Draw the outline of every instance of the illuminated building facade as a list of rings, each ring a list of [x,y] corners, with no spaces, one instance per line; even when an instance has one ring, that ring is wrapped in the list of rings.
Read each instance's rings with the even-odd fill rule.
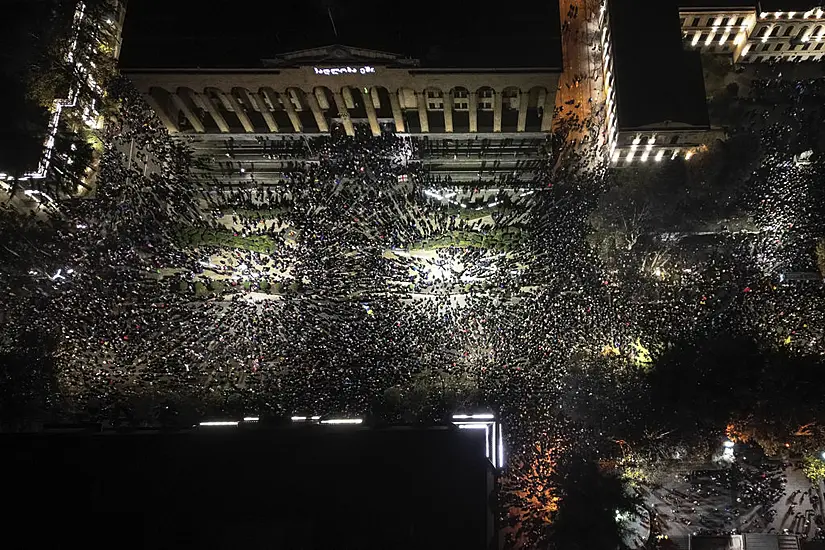
[[[825,9],[815,1],[751,0],[680,0],[680,21],[684,43],[691,48],[704,52],[731,55],[734,62],[747,63],[774,61],[821,61],[825,55]]]
[[[450,70],[421,68],[418,61],[387,53],[341,46],[331,46],[281,55],[275,59],[264,60],[262,69],[220,70],[132,70],[127,73],[150,103],[170,132],[192,134],[325,134],[338,124],[349,135],[354,135],[354,125],[361,124],[369,127],[373,135],[380,135],[382,128],[401,133],[421,134],[546,132],[550,130],[559,70],[551,67],[520,72],[485,69]]]
[[[104,10],[93,10],[83,1],[67,2],[65,8],[72,8],[71,18],[54,24],[67,26],[70,30],[64,54],[65,63],[72,67],[73,77],[64,91],[65,97],[55,97],[49,110],[48,122],[44,131],[45,137],[40,149],[37,166],[16,177],[3,171],[4,167],[0,166],[0,190],[10,191],[13,184],[22,187],[27,196],[39,202],[51,201],[51,197],[39,189],[27,189],[33,182],[38,188],[43,181],[52,182],[64,179],[67,167],[74,162],[72,149],[61,143],[62,126],[66,124],[65,112],[70,111],[79,113],[79,119],[89,129],[95,131],[103,129],[104,119],[100,112],[105,92],[94,76],[94,64],[91,60],[93,52],[99,51],[118,60],[121,48],[121,35],[126,13],[126,0],[107,0]],[[78,192],[90,182],[94,172],[90,167],[79,182]],[[94,50],[88,41],[90,37],[94,38]],[[87,44],[89,50],[81,49],[80,44]]]
[[[604,0],[600,16],[603,76],[606,101],[607,149],[614,166],[625,166],[638,162],[657,162],[681,157],[687,159],[712,141],[724,137],[721,131],[711,128],[707,110],[702,70],[698,52],[685,50],[680,39],[678,11],[676,5],[658,0]]]
[[[560,69],[552,66],[520,69],[469,68],[465,69],[426,67],[418,60],[373,50],[341,46],[330,46],[288,53],[264,61],[259,69],[183,70],[134,69],[125,71],[171,133],[187,139],[197,152],[222,158],[230,141],[230,155],[239,164],[219,174],[222,181],[241,181],[252,177],[259,181],[281,177],[281,160],[267,151],[296,145],[295,139],[327,134],[335,130],[353,136],[359,127],[375,136],[387,131],[410,136],[427,158],[431,173],[456,181],[478,181],[517,171],[524,180],[532,179],[531,162],[538,166],[537,152],[550,132]],[[479,160],[481,148],[492,150]]]
[[[216,160],[195,174],[222,184],[277,183],[286,177],[289,162],[316,160],[311,143],[314,136],[399,134],[405,137],[426,167],[426,179],[492,186],[504,181],[528,182],[538,177],[540,151],[550,134],[562,61],[558,3],[535,3],[518,10],[491,10],[474,13],[470,32],[461,33],[447,25],[439,25],[426,10],[408,10],[388,24],[385,1],[360,0],[319,12],[310,2],[263,5],[252,22],[243,12],[225,14],[220,24],[205,16],[199,25],[188,25],[193,12],[202,10],[193,0],[181,0],[162,13],[150,5],[136,4],[127,17],[121,67],[173,135],[189,143],[200,161]],[[459,3],[448,3],[438,7],[440,21],[466,21],[468,7]],[[222,40],[215,36],[233,28],[244,28],[243,34]],[[273,31],[271,20],[298,22]],[[191,33],[181,37],[180,25],[186,25]]]

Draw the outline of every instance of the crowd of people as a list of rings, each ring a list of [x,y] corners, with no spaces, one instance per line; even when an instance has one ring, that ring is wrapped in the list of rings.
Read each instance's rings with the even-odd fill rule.
[[[652,362],[674,342],[724,332],[752,337],[765,347],[783,346],[796,353],[819,356],[825,351],[825,298],[820,285],[782,285],[776,278],[781,271],[811,270],[813,236],[822,235],[815,184],[824,166],[793,166],[775,133],[763,136],[764,157],[753,177],[748,209],[759,226],[758,235],[728,235],[691,263],[667,268],[679,276],[648,270],[638,254],[629,254],[608,269],[587,239],[590,216],[611,178],[597,148],[598,124],[571,118],[574,130],[588,129],[588,147],[547,145],[548,156],[526,182],[507,182],[494,191],[430,178],[414,140],[388,133],[377,137],[361,128],[353,138],[337,133],[311,141],[308,162],[297,163],[277,186],[217,186],[191,175],[197,163],[185,141],[171,139],[125,80],[112,88],[120,109],[120,123],[108,138],[94,198],[66,202],[48,225],[29,217],[4,216],[0,350],[8,357],[28,357],[32,340],[38,342],[53,380],[47,410],[119,424],[185,420],[220,415],[356,414],[406,421],[438,421],[457,409],[492,406],[508,426],[508,447],[528,447],[550,429],[568,429],[567,444],[602,453],[624,434],[608,432],[625,423],[656,424],[634,400],[638,385],[622,399],[605,398],[629,380],[640,381]],[[191,228],[227,236],[230,247],[203,240],[194,245],[180,236]],[[606,360],[622,366],[620,379],[593,369]],[[267,155],[294,158],[294,148],[272,148]],[[27,392],[43,391],[36,384],[23,385]],[[192,292],[191,282],[202,282],[202,292]]]

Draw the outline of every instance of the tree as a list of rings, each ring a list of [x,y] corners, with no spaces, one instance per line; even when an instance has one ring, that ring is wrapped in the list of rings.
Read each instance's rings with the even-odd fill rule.
[[[803,471],[811,482],[818,483],[825,480],[825,461],[817,457],[808,456],[804,458],[803,465]]]
[[[508,474],[502,478],[502,491],[507,513],[503,535],[511,548],[533,548],[543,536],[548,526],[552,523],[559,506],[559,495],[555,484],[556,462],[560,451],[552,443],[546,442],[536,444],[520,456],[513,457]]]
[[[622,518],[629,518],[637,515],[641,500],[615,473],[579,456],[569,457],[566,464],[556,469],[553,478],[560,495],[558,510],[547,531],[548,548],[561,550],[592,549],[611,550],[625,547],[623,539],[627,526]]]

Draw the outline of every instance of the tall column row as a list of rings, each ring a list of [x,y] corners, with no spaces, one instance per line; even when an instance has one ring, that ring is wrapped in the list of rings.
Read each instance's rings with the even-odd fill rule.
[[[154,89],[146,95],[147,102],[170,132],[225,133],[240,130],[246,133],[304,132],[307,124],[310,132],[329,132],[331,121],[340,122],[348,136],[355,133],[353,118],[367,121],[373,135],[381,135],[380,121],[390,117],[396,132],[409,131],[410,117],[415,117],[420,133],[429,133],[434,124],[432,117],[434,113],[441,113],[435,123],[436,131],[454,133],[458,116],[460,131],[479,132],[479,113],[492,113],[483,116],[485,131],[502,132],[504,113],[508,112],[506,127],[521,132],[527,131],[529,115],[533,130],[550,131],[554,104],[554,95],[542,87],[527,91],[512,89],[498,91],[488,88],[472,91],[462,88],[455,88],[445,93],[437,89],[388,91],[384,89],[361,89],[347,87],[334,91],[322,87],[308,93],[295,88],[279,91],[264,87],[257,91],[240,88],[228,92],[213,88],[197,91],[182,87],[176,92]]]

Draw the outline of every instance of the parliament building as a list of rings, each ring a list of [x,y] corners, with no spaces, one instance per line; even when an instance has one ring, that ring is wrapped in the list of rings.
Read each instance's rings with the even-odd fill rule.
[[[556,94],[562,65],[558,5],[549,2],[535,18],[542,28],[537,43],[503,49],[495,45],[453,44],[447,29],[444,36],[427,35],[436,47],[400,40],[381,40],[373,28],[352,40],[360,45],[346,45],[347,36],[335,36],[342,42],[331,45],[316,44],[324,38],[303,37],[285,41],[289,46],[311,46],[286,50],[283,44],[277,53],[242,66],[195,61],[172,67],[168,59],[131,55],[125,50],[123,69],[169,131],[190,143],[197,156],[207,159],[237,160],[237,170],[211,170],[222,182],[234,184],[253,179],[261,184],[280,179],[288,164],[277,151],[291,151],[288,158],[312,157],[308,138],[336,132],[347,135],[394,133],[409,136],[433,178],[480,183],[534,181],[542,149],[551,130]],[[418,24],[408,21],[410,37],[422,33]],[[389,53],[393,45],[407,51]],[[129,47],[129,22],[127,18],[126,43]],[[132,48],[141,48],[138,39]]]

